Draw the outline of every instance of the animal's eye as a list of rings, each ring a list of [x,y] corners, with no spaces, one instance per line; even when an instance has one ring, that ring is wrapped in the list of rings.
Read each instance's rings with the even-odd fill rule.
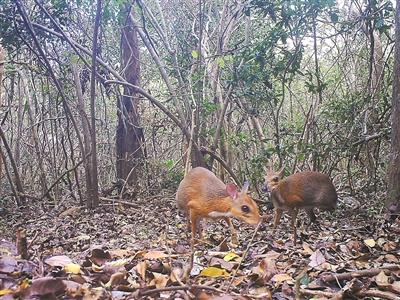
[[[275,177],[274,176],[272,180],[275,182],[276,182],[280,179],[276,176]]]
[[[250,210],[249,206],[245,205],[241,205],[243,206],[241,208],[242,212],[247,213],[251,212],[250,211]]]

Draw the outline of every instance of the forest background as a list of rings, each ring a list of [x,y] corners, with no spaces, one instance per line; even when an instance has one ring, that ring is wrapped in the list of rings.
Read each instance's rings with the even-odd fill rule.
[[[222,1],[136,0],[74,0],[2,0],[0,6],[0,238],[0,296],[53,296],[126,299],[159,296],[168,291],[167,297],[195,298],[206,291],[220,295],[233,291],[230,299],[240,299],[243,294],[252,299],[304,299],[304,295],[338,299],[349,297],[377,297],[397,300],[400,293],[399,249],[400,168],[400,1],[364,0],[276,0]],[[260,233],[240,223],[240,246],[230,251],[222,229],[208,231],[211,235],[196,256],[197,273],[190,273],[191,281],[182,275],[187,264],[188,240],[183,239],[185,221],[176,215],[175,190],[188,170],[197,166],[207,167],[225,182],[234,182],[240,186],[247,180],[265,219]],[[268,226],[272,206],[262,189],[266,167],[277,169],[285,167],[286,175],[301,171],[312,170],[329,174],[338,192],[340,204],[333,214],[318,213],[319,227],[301,227],[300,244],[291,243],[287,221],[274,231]],[[208,273],[216,264],[218,275]],[[70,254],[78,264],[64,254]]]
[[[3,49],[1,87],[2,120],[1,125],[3,171],[3,202],[14,196],[20,206],[29,198],[47,199],[54,203],[69,198],[91,207],[98,206],[98,187],[104,197],[116,192],[122,198],[127,191],[131,197],[155,193],[162,188],[175,188],[190,165],[212,167],[224,181],[230,177],[240,185],[246,178],[259,196],[265,165],[277,168],[285,164],[288,174],[301,170],[317,170],[329,174],[343,196],[355,196],[379,209],[398,200],[398,191],[391,197],[386,192],[389,184],[392,191],[399,173],[393,171],[388,182],[390,146],[394,58],[394,9],[392,1],[206,1],[107,1],[96,6],[92,1],[55,1],[3,1],[0,10],[0,33]]]

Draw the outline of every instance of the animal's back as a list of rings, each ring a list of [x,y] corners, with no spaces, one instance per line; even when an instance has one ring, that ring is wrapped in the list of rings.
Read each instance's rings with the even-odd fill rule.
[[[208,201],[227,196],[226,185],[210,171],[208,169],[201,167],[196,167],[191,170],[185,177],[181,182],[178,188],[176,195],[176,199],[179,210],[187,211],[187,203],[195,199],[197,202]]]
[[[282,198],[286,200],[286,205],[294,207],[294,206],[301,207],[319,207],[327,209],[333,209],[336,207],[337,199],[337,193],[329,177],[325,174],[317,172],[308,171],[306,172],[302,172],[291,175],[279,183],[279,190]]]

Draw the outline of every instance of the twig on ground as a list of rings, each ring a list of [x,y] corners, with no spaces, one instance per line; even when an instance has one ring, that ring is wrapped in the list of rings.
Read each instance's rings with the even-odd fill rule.
[[[260,221],[254,231],[253,235],[248,244],[246,249],[241,257],[241,258],[237,267],[234,272],[233,272],[231,281],[230,281],[228,286],[226,290],[228,293],[233,283],[237,273],[239,269],[249,250],[252,245],[252,243],[259,228],[262,222]]]
[[[382,299],[395,300],[399,300],[400,298],[400,296],[391,292],[386,292],[374,289],[370,289],[372,290],[363,290],[359,291],[354,295],[365,297],[372,297]]]
[[[400,265],[391,265],[380,268],[375,268],[367,270],[358,270],[350,272],[337,274],[335,273],[326,273],[321,275],[322,280],[325,282],[329,282],[339,280],[350,280],[354,278],[365,277],[369,277],[377,275],[382,271],[395,271],[400,269]]]
[[[336,292],[331,292],[316,290],[300,289],[299,291],[301,295],[316,296],[323,297],[331,299],[331,298],[336,297],[336,298],[334,299],[342,299],[337,297],[340,296],[343,298],[343,293],[342,291]]]
[[[139,205],[129,202],[116,199],[112,199],[103,197],[99,197],[100,200],[103,201],[115,203],[119,203],[124,205],[138,209],[142,208]]]
[[[224,293],[223,291],[213,287],[204,285],[185,285],[181,286],[173,286],[148,290],[138,293],[141,297],[150,295],[156,293],[164,292],[169,291],[190,290],[192,289],[207,290],[222,294]]]
[[[39,232],[37,229],[35,232],[35,234],[31,241],[27,247],[27,250],[29,250],[33,245],[37,238],[38,238]]]

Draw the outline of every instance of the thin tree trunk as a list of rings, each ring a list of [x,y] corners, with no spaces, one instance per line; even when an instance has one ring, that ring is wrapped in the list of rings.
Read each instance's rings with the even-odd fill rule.
[[[4,72],[5,58],[5,51],[2,46],[1,44],[0,47],[0,108],[1,108],[3,104],[2,93],[2,80]],[[3,155],[0,155],[0,185],[1,183],[2,174],[3,160]],[[1,147],[0,149],[1,151]]]
[[[391,150],[388,174],[388,195],[386,203],[390,211],[398,213],[400,212],[400,143],[400,68],[400,0],[396,0],[395,32],[395,45],[393,86],[392,105]]]
[[[77,99],[77,109],[81,119],[82,128],[83,132],[83,145],[84,143],[83,153],[82,157],[84,165],[85,177],[86,187],[85,192],[86,198],[90,198],[90,193],[88,188],[92,185],[91,181],[90,162],[88,158],[88,154],[90,153],[90,142],[89,138],[90,134],[89,121],[85,109],[84,101],[82,91],[81,83],[76,63],[72,63],[72,71],[74,79],[76,91]],[[78,190],[79,194],[82,192]]]
[[[22,84],[26,98],[27,104],[27,111],[31,129],[31,133],[34,145],[34,147],[40,173],[40,178],[39,178],[42,191],[42,194],[48,197],[49,200],[54,201],[49,193],[45,194],[48,190],[47,183],[47,178],[44,167],[43,161],[43,157],[38,136],[37,129],[35,125],[32,109],[33,102],[31,93],[29,89],[29,85],[27,79],[25,75],[22,71],[18,71],[21,78]]]
[[[315,117],[317,110],[319,106],[323,101],[322,92],[322,85],[318,58],[317,39],[317,28],[316,19],[317,17],[315,12],[312,23],[313,23],[313,45],[314,55],[315,71],[317,83],[317,97],[318,101],[316,101],[311,116],[312,117],[311,122],[311,136],[312,144],[315,146],[312,152],[312,170],[315,171],[319,169],[318,163],[319,157],[316,146],[318,142],[317,137],[317,123]]]
[[[86,199],[87,201],[87,206],[90,208],[94,208],[98,207],[99,203],[98,179],[97,156],[96,133],[96,120],[95,109],[96,87],[96,72],[97,60],[96,62],[98,43],[98,35],[101,21],[102,13],[102,0],[97,0],[96,18],[95,21],[93,37],[92,56],[92,61],[90,93],[90,116],[91,126],[90,130],[91,140],[91,153],[90,158],[91,166],[90,171],[91,179],[90,192],[90,199]]]
[[[20,196],[15,186],[11,175],[7,165],[6,162],[5,155],[1,147],[0,148],[0,159],[4,165],[4,170],[7,178],[9,182],[12,193],[13,193],[16,200],[16,202],[18,206],[22,206],[23,204],[23,203],[20,198]]]
[[[0,126],[0,137],[3,143],[4,147],[6,151],[12,167],[14,173],[14,177],[16,189],[18,193],[23,195],[25,194],[22,183],[20,179],[19,172],[12,154],[12,152],[10,148],[8,143],[1,125]],[[20,196],[19,194],[17,198],[16,196],[17,205],[20,206],[24,205],[26,203],[26,199],[25,196]],[[12,184],[11,181],[10,184]]]
[[[138,95],[134,89],[128,86],[124,86],[124,93],[118,102],[118,121],[116,137],[116,146],[117,158],[116,165],[118,181],[124,186],[126,183],[133,186],[137,186],[138,182],[138,176],[143,159],[144,153],[144,141],[143,130],[140,126],[139,122],[138,103]],[[131,84],[136,86],[140,86],[140,69],[139,50],[137,32],[137,28],[134,22],[133,10],[133,6],[126,6],[126,22],[123,27],[121,33],[121,56],[125,80]]]

